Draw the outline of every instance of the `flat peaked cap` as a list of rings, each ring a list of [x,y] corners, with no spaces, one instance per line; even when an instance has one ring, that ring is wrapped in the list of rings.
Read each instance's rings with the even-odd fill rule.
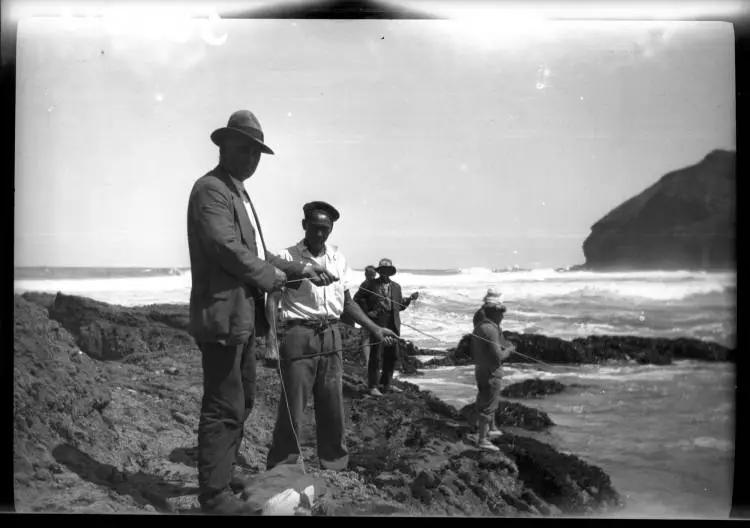
[[[331,205],[323,201],[315,201],[307,203],[303,207],[303,211],[306,218],[310,218],[315,213],[322,213],[329,217],[331,221],[337,221],[340,216],[339,212]]]

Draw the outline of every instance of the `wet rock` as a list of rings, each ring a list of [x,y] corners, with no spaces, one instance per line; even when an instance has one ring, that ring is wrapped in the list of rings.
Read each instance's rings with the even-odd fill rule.
[[[550,364],[599,364],[609,362],[626,362],[632,360],[642,364],[666,365],[671,363],[673,359],[691,359],[709,361],[735,361],[736,350],[713,342],[687,338],[677,338],[673,339],[632,336],[614,336],[600,335],[574,339],[569,341],[558,338],[535,334],[521,334],[504,330],[503,335],[515,345],[518,352],[524,356],[512,353],[508,361],[512,363],[533,363],[537,360]],[[468,346],[470,334],[465,334],[456,348],[450,349],[445,356],[427,361],[421,367],[426,368],[441,366],[459,366],[473,363]]]
[[[555,424],[545,412],[525,406],[515,402],[501,401],[496,412],[495,417],[496,424],[501,427],[517,427],[534,431],[541,431]],[[461,416],[472,424],[475,419],[475,404],[471,403],[463,407],[460,411]]]
[[[546,380],[538,378],[525,380],[508,386],[502,389],[501,395],[505,397],[516,398],[531,398],[559,393],[565,390],[565,385],[555,380]]]
[[[576,456],[560,453],[548,445],[531,438],[514,436],[508,438],[502,437],[495,442],[514,460],[519,470],[519,478],[527,484],[538,498],[565,511],[586,512],[589,508],[589,500],[593,499],[598,504],[613,507],[621,507],[621,499],[612,486],[610,478],[599,468],[585,462]]]

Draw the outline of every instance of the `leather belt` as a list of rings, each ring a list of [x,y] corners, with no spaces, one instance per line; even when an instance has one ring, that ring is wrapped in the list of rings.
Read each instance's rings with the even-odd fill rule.
[[[297,319],[294,319],[286,321],[286,325],[290,327],[293,326],[303,326],[309,328],[314,329],[319,332],[321,332],[337,324],[340,321],[337,319],[321,319],[309,320]]]

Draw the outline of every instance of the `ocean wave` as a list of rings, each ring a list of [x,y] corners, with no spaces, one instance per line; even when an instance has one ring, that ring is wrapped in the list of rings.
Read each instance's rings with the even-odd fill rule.
[[[707,449],[723,452],[734,450],[734,442],[727,440],[711,437],[702,436],[688,440],[682,440],[675,442],[670,442],[665,446],[669,448],[677,448],[690,451],[696,448]]]

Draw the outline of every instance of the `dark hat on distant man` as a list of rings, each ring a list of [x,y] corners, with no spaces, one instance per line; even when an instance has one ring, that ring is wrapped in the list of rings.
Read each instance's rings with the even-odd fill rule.
[[[331,205],[323,201],[314,201],[308,203],[303,206],[303,211],[306,219],[313,224],[331,225],[340,218],[340,213]]]
[[[248,110],[238,110],[231,115],[226,126],[215,130],[210,136],[212,141],[219,147],[227,137],[234,136],[249,140],[257,146],[263,152],[269,154],[274,154],[274,151],[264,143],[264,135],[260,123],[253,113]]]
[[[379,274],[389,276],[395,275],[397,271],[393,265],[391,260],[387,258],[380,259],[380,261],[376,270]]]

